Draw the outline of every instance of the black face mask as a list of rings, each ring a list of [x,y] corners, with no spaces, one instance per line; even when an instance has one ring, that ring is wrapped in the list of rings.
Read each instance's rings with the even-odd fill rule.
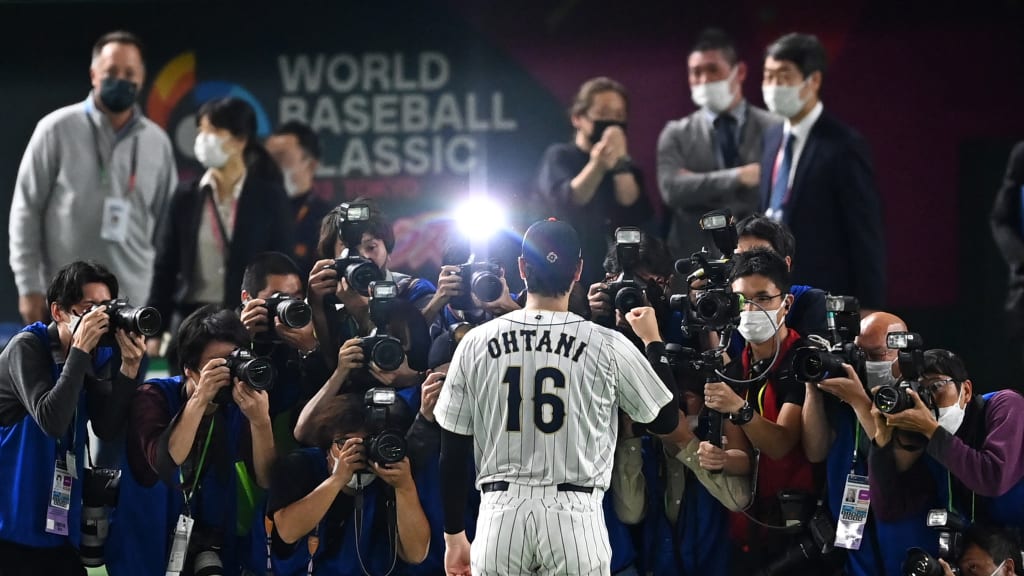
[[[627,126],[626,122],[603,120],[593,120],[593,129],[590,138],[591,145],[597,144],[601,139],[605,130],[610,127],[615,126],[619,126],[625,133]]]
[[[100,100],[107,109],[114,113],[119,113],[128,110],[135,102],[137,94],[137,85],[130,81],[118,78],[111,77],[107,77],[102,80],[99,96]]]

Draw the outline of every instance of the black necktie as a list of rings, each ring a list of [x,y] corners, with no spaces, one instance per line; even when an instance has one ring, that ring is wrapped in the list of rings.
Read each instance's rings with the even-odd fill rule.
[[[713,122],[715,129],[716,137],[722,156],[724,162],[725,168],[731,168],[739,165],[739,154],[736,139],[735,131],[737,122],[735,118],[726,112],[717,116]]]

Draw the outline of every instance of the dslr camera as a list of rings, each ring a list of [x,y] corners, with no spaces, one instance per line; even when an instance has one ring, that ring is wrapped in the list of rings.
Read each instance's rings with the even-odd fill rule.
[[[831,346],[810,346],[801,348],[795,351],[793,366],[796,377],[802,382],[820,382],[828,378],[845,375],[842,364],[850,364],[859,375],[864,373],[866,357],[863,351],[853,343],[860,332],[859,303],[855,297],[827,295],[826,300],[826,321],[831,337]]]
[[[282,325],[295,329],[307,326],[312,321],[312,311],[310,307],[305,301],[291,297],[278,291],[265,299],[265,306],[267,310],[268,328],[267,332],[257,334],[256,341],[279,343],[281,340],[275,330],[275,319],[280,318]]]
[[[642,232],[637,227],[620,227],[615,230],[615,244],[616,256],[621,269],[619,276],[608,284],[607,292],[617,311],[625,315],[635,308],[644,306],[645,298],[645,284],[636,277],[635,270],[639,262],[640,245],[642,238]],[[613,316],[610,322],[615,322]]]
[[[451,298],[450,304],[454,310],[470,310],[476,308],[472,296],[476,297],[480,301],[486,303],[494,302],[500,298],[504,290],[501,280],[502,270],[498,264],[486,261],[475,261],[475,256],[471,256],[468,262],[458,266],[458,274],[462,280],[462,294]]]
[[[955,514],[941,508],[929,510],[926,522],[928,526],[938,531],[938,539],[939,557],[949,564],[954,574],[960,575],[960,569],[955,566],[955,561],[962,555],[965,526],[962,520]],[[944,572],[937,560],[921,548],[915,548],[907,549],[907,555],[902,565],[902,572],[904,576],[942,576]]]
[[[835,525],[823,503],[819,500],[809,520],[801,522],[800,518],[805,518],[806,503],[814,504],[813,500],[808,501],[806,494],[782,492],[780,496],[780,503],[783,508],[783,519],[787,525],[803,525],[804,529],[795,543],[783,551],[782,555],[761,571],[758,575],[765,576],[794,573],[793,570],[807,563],[831,554],[834,550],[835,532]]]
[[[675,269],[678,274],[685,276],[687,285],[692,288],[693,283],[702,279],[705,283],[691,306],[688,294],[674,295],[669,299],[670,309],[683,313],[684,323],[691,322],[708,330],[719,331],[738,324],[743,305],[743,296],[732,292],[730,278],[733,264],[729,259],[738,245],[737,232],[729,209],[711,211],[703,216],[699,223],[702,230],[710,232],[716,248],[723,256],[719,259],[713,259],[707,250],[695,253],[690,258],[675,261]],[[684,333],[688,332],[684,325]]]
[[[252,351],[242,348],[236,348],[226,359],[226,364],[229,369],[232,379],[237,378],[255,391],[269,391],[273,386],[275,371],[269,359],[255,356]],[[215,402],[222,405],[232,401],[231,386],[226,386],[217,391]]]
[[[363,296],[370,296],[370,284],[384,280],[384,275],[374,262],[369,259],[356,255],[350,255],[350,250],[346,248],[341,258],[335,259],[334,266],[339,278],[344,278],[349,286]]]
[[[366,392],[364,398],[368,428],[371,432],[364,443],[368,460],[379,465],[390,464],[399,462],[407,455],[407,445],[404,433],[392,424],[390,418],[390,412],[397,400],[395,389],[388,387],[375,387]]]
[[[141,335],[147,337],[154,336],[161,331],[162,323],[161,314],[153,307],[131,307],[126,298],[117,298],[100,303],[94,306],[90,311],[94,310],[101,306],[106,306],[109,319],[108,332],[101,337],[99,346],[116,347],[115,331],[119,328],[127,332]]]
[[[387,330],[390,323],[392,311],[398,292],[397,286],[394,282],[384,281],[370,283],[369,290],[370,299],[369,310],[371,320],[376,327],[373,335],[363,338],[360,345],[363,355],[367,362],[372,362],[377,365],[380,370],[387,372],[397,370],[405,360],[405,353],[404,348],[400,340],[387,334]]]
[[[117,506],[119,492],[120,470],[97,468],[85,468],[82,488],[83,504],[81,518],[81,539],[80,554],[82,562],[86,567],[95,568],[104,565],[104,550],[109,528],[109,514],[111,509]]]
[[[914,403],[907,390],[915,390],[925,404],[937,415],[937,407],[934,400],[933,391],[930,387],[921,385],[920,379],[924,364],[924,349],[923,340],[919,334],[907,332],[894,332],[887,335],[887,347],[891,349],[899,349],[898,360],[902,379],[894,385],[883,386],[876,391],[874,398],[874,404],[882,412],[886,414],[895,414],[913,407]]]

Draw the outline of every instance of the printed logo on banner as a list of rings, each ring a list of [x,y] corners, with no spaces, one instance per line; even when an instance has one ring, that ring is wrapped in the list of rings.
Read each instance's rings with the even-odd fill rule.
[[[188,158],[194,158],[193,147],[196,131],[195,112],[200,105],[210,100],[229,96],[240,98],[252,106],[256,114],[258,135],[262,138],[271,133],[271,123],[263,105],[249,90],[239,84],[217,80],[197,82],[196,67],[196,55],[194,51],[187,51],[170,60],[157,74],[146,103],[146,115],[166,131],[171,137],[179,154]],[[172,126],[173,114],[184,102],[190,107],[190,113],[180,119]]]

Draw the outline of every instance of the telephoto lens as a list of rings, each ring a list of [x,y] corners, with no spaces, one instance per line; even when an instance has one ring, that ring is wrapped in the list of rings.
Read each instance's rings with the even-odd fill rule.
[[[224,574],[224,569],[222,561],[220,557],[219,548],[211,547],[196,553],[193,565],[193,572],[194,576],[220,576]]]
[[[806,347],[796,350],[793,365],[795,374],[800,382],[820,382],[825,379],[840,376],[846,376],[842,361],[828,351],[812,347]]]

